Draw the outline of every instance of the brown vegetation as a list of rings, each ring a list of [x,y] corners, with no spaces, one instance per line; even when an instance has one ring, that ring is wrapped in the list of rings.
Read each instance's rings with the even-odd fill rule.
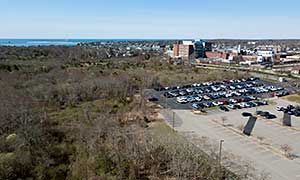
[[[220,179],[219,169],[214,160],[209,158],[193,146],[187,145],[179,148],[174,142],[156,136],[150,132],[147,124],[155,112],[147,104],[141,95],[144,89],[154,87],[228,78],[235,78],[240,75],[234,73],[191,69],[183,66],[174,66],[162,61],[157,57],[152,57],[148,60],[142,57],[109,60],[98,57],[97,52],[93,52],[77,47],[18,48],[8,47],[0,53],[1,64],[14,67],[9,70],[0,67],[0,179],[12,180],[18,179],[131,179]],[[225,179],[229,177],[225,170],[222,174]]]

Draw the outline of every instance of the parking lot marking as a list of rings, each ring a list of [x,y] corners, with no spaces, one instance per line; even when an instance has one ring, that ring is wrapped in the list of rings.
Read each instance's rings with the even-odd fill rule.
[[[263,144],[265,145],[263,145],[258,142],[260,141],[255,138],[256,137],[250,136],[251,141],[246,142],[248,143],[259,146],[263,148],[267,151],[272,152],[273,154],[285,159],[289,159],[287,157],[283,155],[281,151],[276,148],[272,147],[274,146],[268,145]],[[241,133],[236,131],[237,130],[233,130],[233,128],[228,128],[229,129],[234,131],[231,131],[235,134],[240,135],[238,136],[247,137]],[[213,122],[217,124],[223,128],[226,128],[226,127],[220,125],[218,121],[213,120],[210,122]]]
[[[220,126],[218,127],[227,128],[229,130],[230,130],[235,134],[239,135],[241,137],[246,137],[250,138],[247,140],[251,139],[252,140],[246,142],[253,145],[261,146],[259,147],[261,147],[265,149],[265,150],[270,152],[284,159],[288,159],[287,157],[283,155],[282,151],[281,151],[278,149],[272,146],[273,145],[261,144],[260,141],[255,137],[251,136],[249,137],[239,132],[235,129],[223,126],[224,125],[221,125],[219,121],[215,120],[212,120],[210,121],[216,124]]]
[[[286,164],[296,170],[298,166],[298,162],[295,160],[292,161],[287,159],[280,150],[280,144],[275,147],[265,147],[269,144],[262,144],[266,139],[262,141],[257,138],[258,134],[253,134],[255,135],[250,137],[246,136],[243,136],[240,131],[236,129],[234,131],[230,128],[237,128],[235,127],[224,127],[219,119],[220,114],[216,116],[218,117],[212,118],[209,116],[200,116],[190,115],[190,119],[186,115],[186,121],[183,121],[186,123],[183,128],[185,131],[188,127],[192,128],[189,130],[194,130],[197,135],[201,136],[207,136],[213,140],[212,143],[219,139],[223,137],[227,145],[239,146],[237,147],[224,147],[225,152],[228,151],[228,153],[234,153],[240,156],[246,160],[256,163],[259,165],[254,167],[265,168],[270,171],[277,175],[281,175],[281,172],[278,172],[282,166]],[[278,130],[284,129],[272,124],[261,128],[260,127],[258,132],[265,129],[271,132],[271,136],[278,134]],[[295,173],[291,172],[293,170],[285,170],[283,175],[288,174],[293,175],[294,178],[287,178],[290,179],[295,179]],[[181,111],[176,111],[182,118],[190,111],[182,111],[185,113],[181,113]],[[288,131],[284,133],[291,134],[296,133]],[[283,138],[286,136],[283,134],[278,138]],[[237,120],[239,122],[238,118],[232,118],[233,121]],[[214,119],[218,122],[214,122],[210,119]],[[233,123],[230,119],[228,123]],[[263,133],[264,138],[268,138]],[[277,169],[277,174],[275,169],[275,172],[273,168]],[[258,160],[254,159],[259,156]],[[229,118],[232,114],[228,114]],[[239,131],[238,135],[236,131]],[[245,120],[240,120],[243,122]],[[252,142],[256,140],[256,142]],[[195,124],[188,124],[193,123]]]
[[[259,146],[257,147],[259,148],[255,148],[256,152],[260,153],[261,154],[268,152],[270,151],[266,149]]]
[[[300,132],[294,132],[290,134],[293,136],[300,136]]]
[[[278,128],[279,126],[281,130],[288,131],[299,131],[300,133],[300,128],[291,127],[287,126],[283,126],[282,123],[272,120],[270,121],[271,120],[267,120],[265,119],[260,117],[260,118],[257,119],[262,120],[268,124],[272,123],[273,124],[277,126]]]

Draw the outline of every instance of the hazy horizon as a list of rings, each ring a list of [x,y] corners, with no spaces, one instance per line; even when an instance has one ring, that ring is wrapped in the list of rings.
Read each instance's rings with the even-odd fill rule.
[[[0,40],[195,40],[199,39],[204,40],[247,40],[251,41],[268,40],[300,40],[300,38],[198,38],[200,37],[196,38],[67,38],[69,39],[63,38],[23,38],[1,38],[0,36]]]

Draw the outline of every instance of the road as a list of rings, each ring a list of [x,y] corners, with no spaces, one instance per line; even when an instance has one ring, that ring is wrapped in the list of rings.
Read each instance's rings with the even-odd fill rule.
[[[221,113],[215,112],[211,112],[206,116],[195,115],[188,110],[171,110],[165,109],[161,111],[161,115],[169,122],[171,126],[174,124],[176,130],[181,133],[188,132],[192,132],[199,137],[208,137],[210,142],[217,144],[222,138],[225,142],[223,146],[225,152],[231,153],[242,158],[245,161],[250,162],[257,171],[258,172],[267,172],[272,180],[300,180],[300,163],[299,159],[290,160],[285,157],[282,153],[278,151],[278,147],[267,144],[266,145],[258,141],[254,136],[248,137],[238,133],[230,127],[224,126],[215,119]],[[260,134],[256,132],[264,132],[264,136],[268,139],[268,137],[273,138],[274,144],[278,143],[278,141],[289,142],[298,141],[300,137],[300,131],[290,131],[275,124],[276,123],[270,125],[270,122],[259,121],[256,125],[255,134]],[[173,111],[175,114],[175,123],[173,123]],[[230,114],[227,116],[235,116],[234,114]],[[279,139],[276,141],[276,136]],[[265,133],[263,129],[267,130]]]

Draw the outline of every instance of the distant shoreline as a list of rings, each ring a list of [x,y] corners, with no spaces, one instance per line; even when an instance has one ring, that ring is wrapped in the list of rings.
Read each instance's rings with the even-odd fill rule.
[[[81,43],[103,42],[108,42],[106,41],[114,42],[118,42],[139,41],[168,41],[189,40],[193,40],[191,39],[140,39],[28,39],[0,38],[0,46],[15,46],[20,47],[41,46],[75,46]],[[300,41],[300,39],[233,39],[219,38],[221,39],[215,38],[217,39],[204,39],[202,40],[213,41],[238,41],[242,42],[251,41]]]
[[[168,41],[172,41],[172,39],[0,39],[0,46],[26,46],[24,47],[33,46],[75,46],[79,43],[89,43],[93,42],[110,41],[118,42],[135,41],[164,41],[164,40]],[[176,40],[175,38],[174,41]]]

